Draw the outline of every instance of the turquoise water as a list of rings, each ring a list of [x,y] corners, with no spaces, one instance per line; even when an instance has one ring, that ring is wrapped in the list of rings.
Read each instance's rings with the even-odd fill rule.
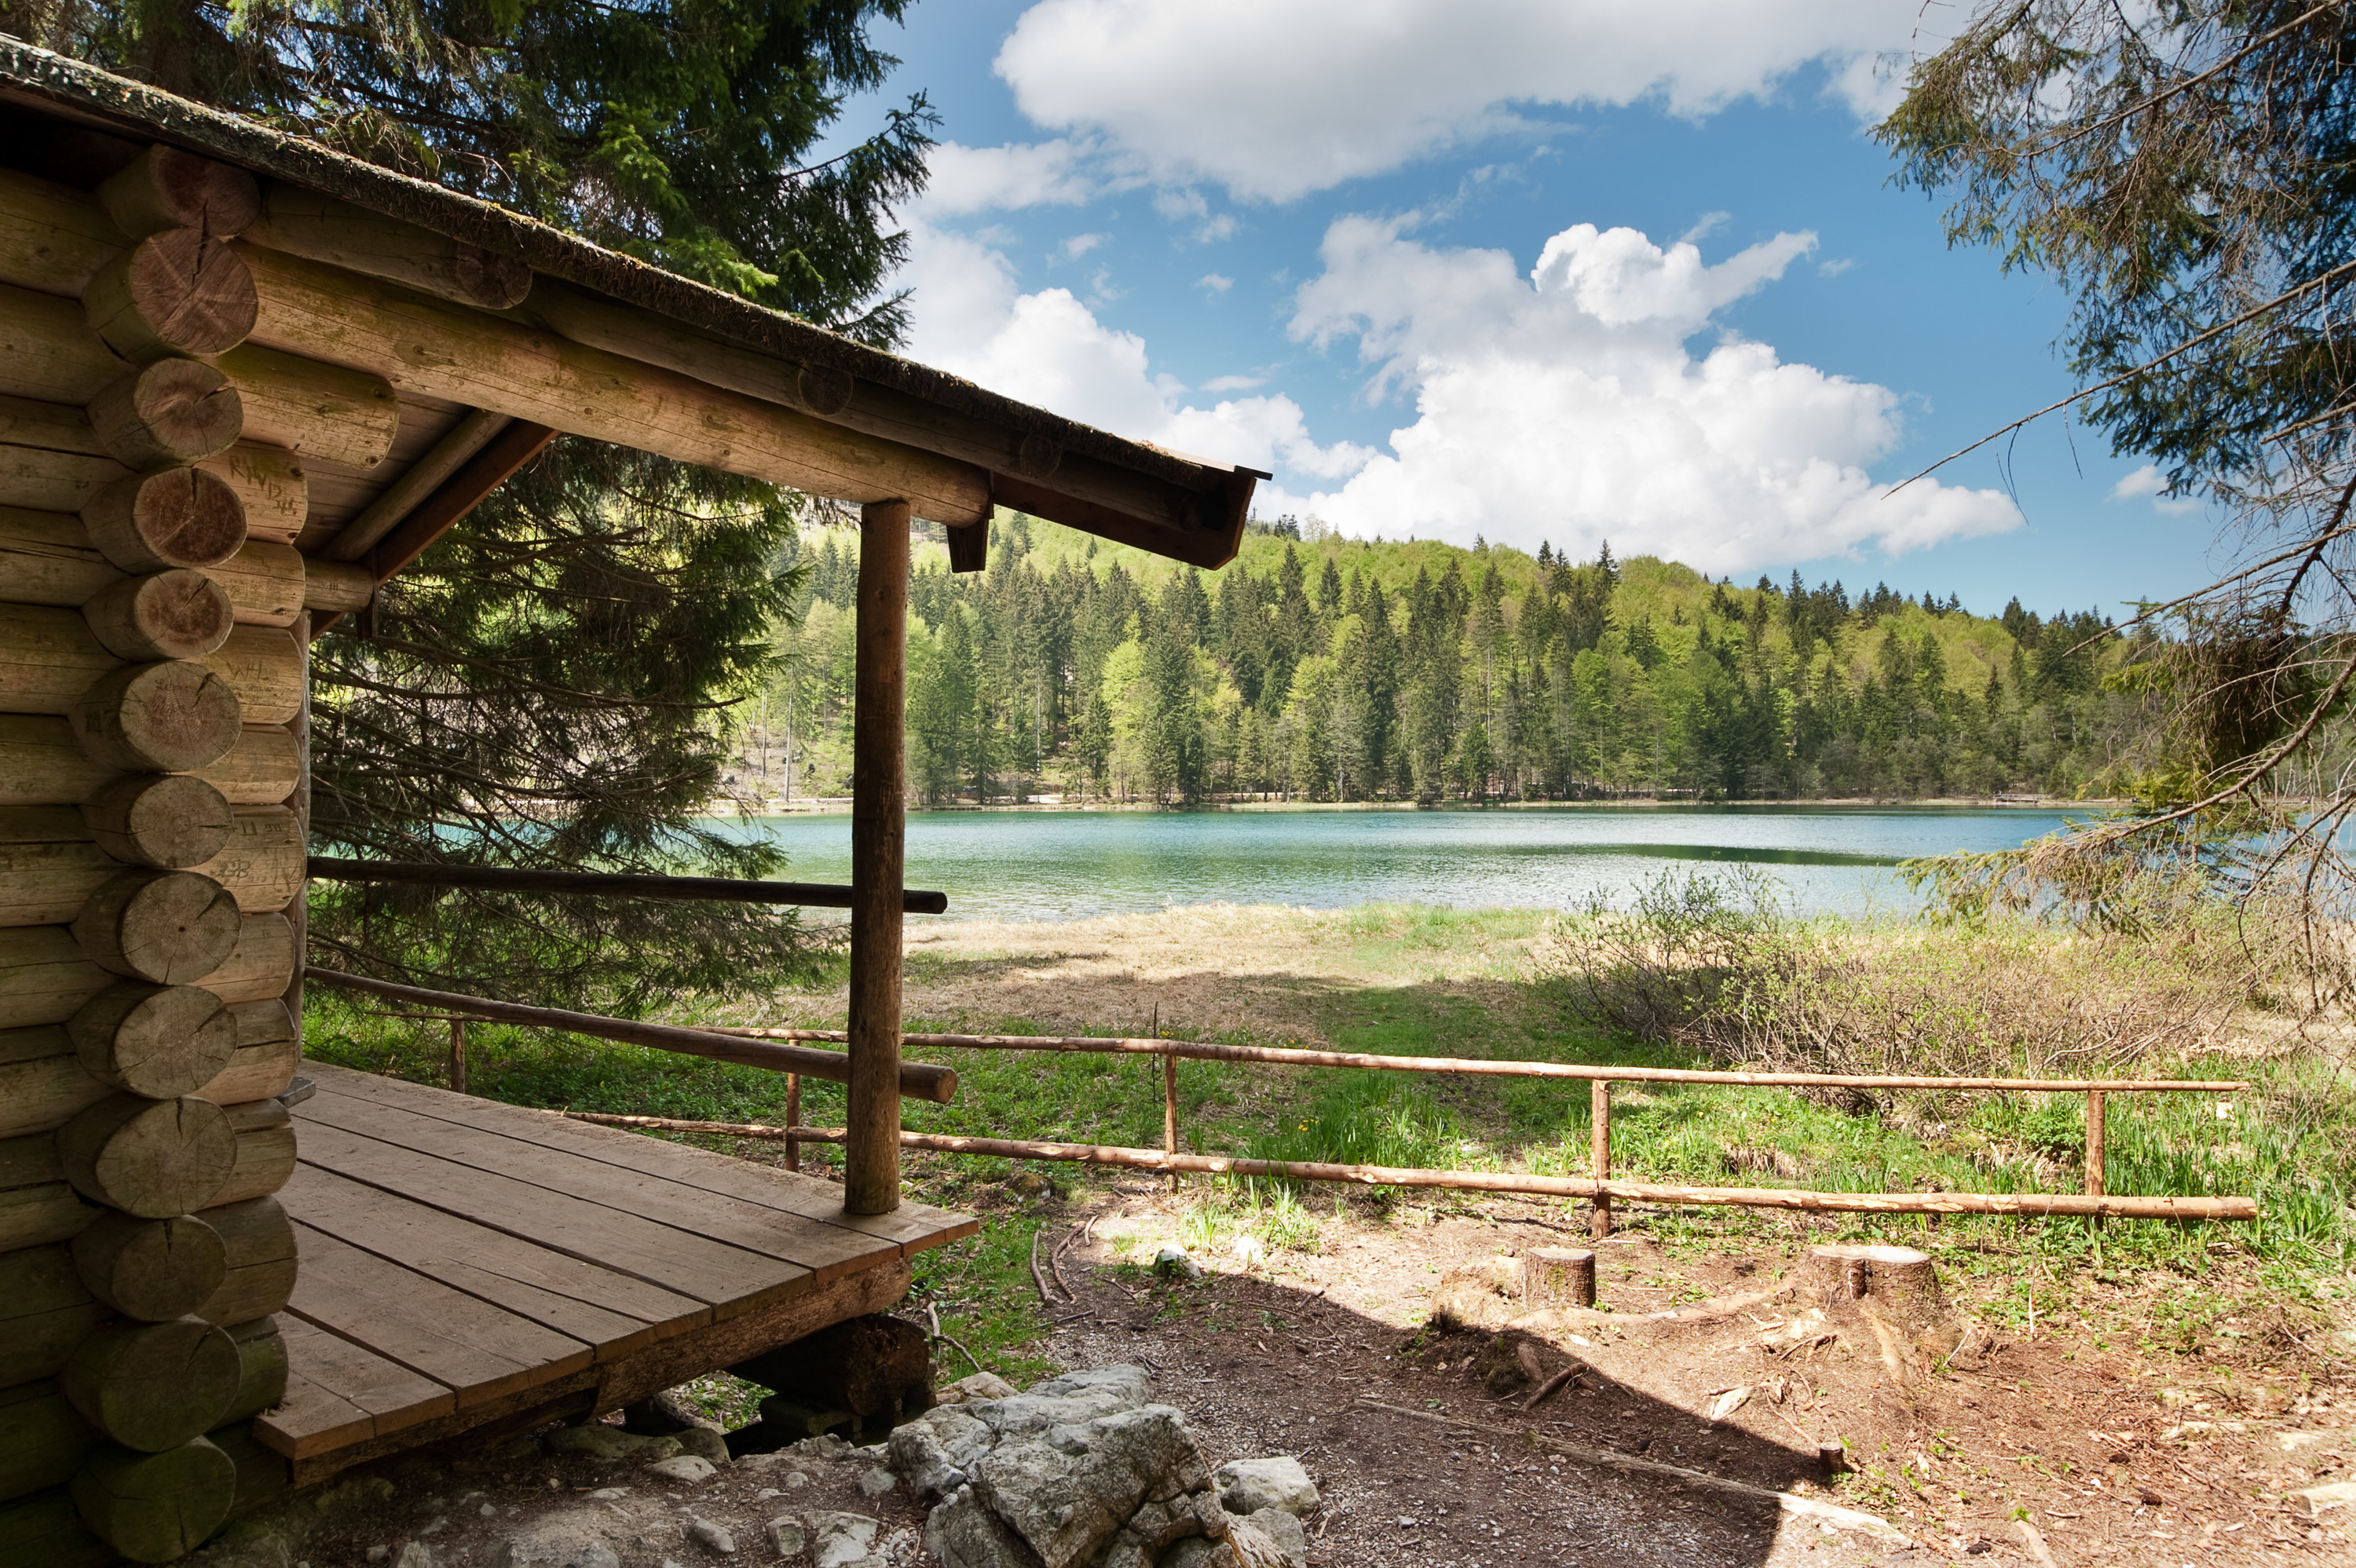
[[[1617,901],[1664,870],[1755,865],[1780,883],[1797,910],[1852,913],[1908,909],[1913,901],[1892,868],[1905,858],[2014,847],[2061,827],[2064,814],[2042,809],[1730,806],[1576,807],[1484,811],[1361,811],[914,813],[907,819],[906,886],[947,891],[951,918],[1001,920],[1073,919],[1219,901],[1330,908],[1388,900],[1457,906],[1583,907],[1596,894]],[[769,837],[787,852],[793,880],[848,881],[851,825],[847,815],[748,818],[742,830]]]

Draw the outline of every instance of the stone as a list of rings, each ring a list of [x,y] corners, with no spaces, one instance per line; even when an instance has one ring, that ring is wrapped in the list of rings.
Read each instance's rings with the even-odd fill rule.
[[[783,1515],[766,1521],[765,1532],[771,1547],[779,1556],[793,1556],[804,1551],[808,1541],[808,1535],[801,1522],[792,1515]]]
[[[394,1563],[394,1568],[439,1568],[439,1562],[432,1547],[423,1541],[412,1540],[404,1544]]]
[[[542,1446],[551,1454],[581,1456],[605,1462],[616,1462],[632,1458],[664,1458],[682,1452],[677,1437],[631,1435],[617,1427],[594,1423],[576,1426],[559,1427],[543,1436]]]
[[[508,1539],[492,1560],[498,1568],[621,1568],[621,1557],[603,1537],[602,1529],[614,1521],[603,1506],[595,1509],[573,1509],[545,1516],[529,1529]]]
[[[722,1555],[734,1555],[738,1550],[733,1532],[719,1524],[701,1519],[694,1519],[688,1524],[687,1534],[689,1538],[710,1551]]]
[[[1170,1550],[1157,1568],[1239,1568],[1239,1560],[1231,1542],[1226,1539],[1192,1538],[1179,1542]]]
[[[696,1484],[707,1480],[716,1473],[717,1467],[709,1460],[699,1456],[683,1454],[657,1461],[645,1467],[648,1472],[682,1483]]]
[[[1217,1468],[1212,1478],[1219,1492],[1222,1505],[1230,1514],[1249,1515],[1267,1509],[1279,1509],[1298,1518],[1308,1518],[1323,1501],[1319,1490],[1296,1456],[1280,1456],[1232,1461]]]
[[[859,1477],[858,1485],[862,1494],[870,1497],[879,1497],[893,1490],[898,1484],[897,1478],[890,1469],[878,1466],[866,1470]]]
[[[925,1544],[946,1568],[1031,1568],[1031,1561],[1012,1535],[974,1495],[970,1488],[962,1488],[933,1510],[926,1529]]]
[[[2314,1486],[2295,1491],[2290,1494],[2299,1510],[2309,1519],[2318,1518],[2329,1510],[2356,1503],[2356,1481],[2340,1481]]]
[[[956,1404],[976,1400],[1009,1398],[1020,1392],[1004,1379],[988,1371],[979,1371],[940,1389],[937,1399],[939,1404]]]
[[[873,1517],[841,1512],[816,1511],[808,1516],[814,1568],[848,1568],[870,1554],[882,1522]]]
[[[945,1497],[970,1479],[966,1469],[990,1449],[998,1438],[990,1425],[962,1404],[942,1404],[895,1429],[887,1445],[888,1463],[922,1499]]]
[[[1142,1501],[1162,1501],[1207,1486],[1208,1474],[1181,1413],[1173,1406],[1149,1404],[1080,1424],[1059,1424],[1044,1435],[1002,1444],[975,1465],[974,1492],[1037,1553],[1044,1568],[1080,1568],[1104,1548]]]
[[[1157,1252],[1151,1263],[1152,1272],[1164,1278],[1189,1281],[1198,1280],[1202,1275],[1202,1269],[1183,1246],[1173,1243],[1163,1244]]]
[[[1233,1521],[1227,1537],[1244,1568],[1306,1568],[1308,1550],[1307,1535],[1299,1517],[1282,1509],[1267,1508]]]
[[[685,1454],[703,1458],[716,1467],[723,1467],[732,1462],[724,1435],[714,1428],[693,1426],[671,1435]]]

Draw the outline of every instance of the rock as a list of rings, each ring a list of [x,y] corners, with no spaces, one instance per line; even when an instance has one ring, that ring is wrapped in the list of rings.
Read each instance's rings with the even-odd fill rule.
[[[716,1467],[710,1460],[695,1455],[680,1455],[655,1462],[646,1467],[649,1472],[681,1483],[695,1484],[708,1479],[716,1473]]]
[[[724,1555],[733,1555],[738,1551],[733,1533],[724,1527],[705,1520],[694,1519],[688,1524],[687,1536],[691,1540],[713,1552]]]
[[[1279,1508],[1268,1508],[1232,1522],[1228,1539],[1244,1568],[1307,1568],[1308,1542],[1304,1527],[1294,1514]]]
[[[1172,1243],[1163,1244],[1157,1252],[1151,1264],[1153,1273],[1164,1278],[1190,1281],[1198,1280],[1202,1275],[1201,1267],[1181,1245]]]
[[[1157,1568],[1239,1568],[1239,1560],[1231,1542],[1226,1539],[1194,1538],[1179,1542],[1170,1550]]]
[[[682,1451],[678,1438],[669,1435],[653,1436],[632,1435],[614,1426],[594,1423],[575,1426],[560,1427],[544,1435],[541,1445],[551,1454],[581,1456],[605,1462],[617,1462],[631,1458],[664,1458]]]
[[[809,1459],[830,1460],[843,1458],[853,1450],[849,1443],[831,1434],[821,1434],[791,1445],[783,1452]]]
[[[862,1494],[869,1497],[879,1497],[893,1490],[898,1484],[897,1478],[891,1470],[879,1466],[864,1471],[859,1477],[858,1486]]]
[[[978,1371],[940,1390],[937,1397],[937,1404],[957,1404],[974,1400],[995,1399],[1012,1397],[1020,1391],[998,1375],[986,1371]]]
[[[846,1568],[869,1555],[882,1523],[873,1517],[840,1512],[817,1511],[809,1516],[813,1568]]]
[[[1323,1501],[1319,1490],[1296,1456],[1281,1456],[1234,1461],[1221,1467],[1212,1476],[1226,1511],[1248,1516],[1269,1509],[1280,1509],[1299,1519],[1312,1515]]]
[[[1037,1553],[1044,1568],[1079,1568],[1105,1547],[1142,1501],[1162,1501],[1206,1487],[1209,1475],[1180,1413],[1172,1406],[1150,1404],[1078,1424],[1057,1425],[1042,1435],[1002,1444],[975,1464],[973,1486],[976,1495]]]
[[[970,1488],[962,1488],[934,1509],[927,1522],[924,1542],[947,1568],[1030,1568],[1026,1554],[1011,1533],[974,1495]]]
[[[2318,1519],[2328,1510],[2356,1504],[2356,1481],[2340,1481],[2309,1487],[2290,1493],[2296,1507],[2308,1519]]]
[[[498,1568],[622,1568],[619,1553],[601,1536],[605,1526],[616,1522],[603,1506],[595,1509],[573,1509],[545,1516],[527,1530],[509,1538],[492,1559]]]
[[[1001,1184],[1005,1189],[1023,1200],[1032,1200],[1055,1193],[1057,1189],[1054,1182],[1039,1172],[1024,1169],[1006,1178]]]
[[[1230,1253],[1239,1265],[1248,1270],[1263,1264],[1267,1258],[1267,1248],[1258,1239],[1248,1234],[1240,1234],[1234,1238],[1230,1247]]]
[[[723,1467],[732,1462],[724,1435],[717,1429],[695,1425],[673,1434],[673,1440],[677,1442],[685,1454],[703,1458],[716,1467]]]
[[[807,1544],[808,1535],[801,1522],[792,1515],[783,1515],[769,1520],[764,1530],[773,1550],[780,1556],[791,1556],[800,1553]]]
[[[996,1433],[967,1407],[942,1404],[894,1430],[887,1446],[890,1464],[921,1499],[943,1498],[968,1481],[967,1468],[996,1442]]]
[[[675,1435],[692,1430],[706,1429],[718,1433],[719,1425],[691,1404],[675,1390],[667,1390],[624,1407],[622,1429],[628,1434],[655,1436]]]
[[[391,1548],[387,1545],[380,1543],[369,1546],[364,1553],[365,1559],[369,1563],[380,1563],[387,1561],[391,1555]]]
[[[424,1541],[412,1540],[404,1544],[394,1563],[394,1568],[439,1568],[438,1559],[432,1547]]]

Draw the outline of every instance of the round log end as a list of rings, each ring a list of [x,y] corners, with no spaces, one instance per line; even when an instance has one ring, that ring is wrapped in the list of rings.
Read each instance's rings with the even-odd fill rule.
[[[1023,434],[1017,445],[1014,456],[1015,471],[1023,476],[1035,480],[1044,480],[1052,476],[1059,465],[1063,452],[1061,444],[1051,438],[1035,432]]]
[[[242,1369],[235,1342],[221,1328],[193,1316],[156,1323],[113,1323],[103,1326],[82,1341],[59,1375],[60,1389],[91,1424],[125,1447],[154,1453],[177,1448],[206,1432],[236,1398]]]
[[[66,1025],[82,1068],[107,1085],[154,1099],[169,1099],[201,1089],[229,1065],[238,1047],[238,1023],[229,1008],[211,991],[191,985],[164,986],[127,981],[109,988],[84,1005]]]
[[[193,1214],[147,1220],[111,1211],[84,1229],[71,1243],[72,1256],[85,1286],[103,1306],[125,1317],[150,1322],[168,1321],[196,1312],[220,1287],[229,1269],[225,1243],[209,1223]]]
[[[1595,1253],[1588,1249],[1541,1247],[1528,1249],[1524,1253],[1522,1275],[1527,1301],[1534,1306],[1593,1307],[1596,1298]]]
[[[93,430],[112,456],[131,468],[142,470],[208,459],[231,446],[242,432],[245,417],[241,397],[220,370],[193,359],[166,358],[132,372],[102,390],[87,409]]]
[[[138,363],[171,356],[215,356],[235,347],[252,332],[258,314],[258,297],[252,277],[242,260],[221,242],[193,228],[174,228],[146,237],[99,273],[83,295],[91,326],[118,352]]]
[[[242,730],[242,708],[230,682],[206,665],[187,660],[121,667],[98,679],[78,700],[70,716],[73,731],[85,753],[102,765],[125,772],[191,772],[210,766],[235,748]]]
[[[83,604],[84,620],[101,645],[118,657],[138,661],[203,658],[225,643],[234,627],[234,609],[226,589],[200,570],[176,568],[112,583]]]
[[[514,258],[464,241],[455,243],[453,270],[457,284],[472,302],[487,309],[500,310],[519,307],[529,296],[534,277],[530,265]]]
[[[88,1199],[143,1218],[165,1219],[203,1208],[226,1186],[236,1167],[239,1139],[226,1112],[209,1102],[187,1096],[161,1102],[121,1093],[85,1110],[59,1129],[56,1140],[61,1166],[70,1183]]]
[[[809,411],[822,417],[832,417],[848,406],[854,390],[854,379],[850,372],[826,366],[804,365],[799,371],[797,384],[800,398]]]
[[[207,468],[173,467],[121,480],[100,492],[84,508],[81,516],[93,545],[118,569],[136,575],[175,568],[206,570],[224,566],[233,559],[248,539],[248,521],[243,502],[234,486]]]
[[[102,851],[126,864],[177,869],[200,866],[223,851],[234,827],[231,805],[215,785],[192,774],[125,774],[101,787],[81,807],[82,816]]]
[[[111,1444],[97,1450],[75,1477],[70,1488],[77,1510],[90,1529],[126,1559],[142,1563],[166,1563],[196,1550],[226,1519],[236,1496],[237,1467],[223,1450],[200,1437],[164,1453],[145,1453]]]
[[[193,871],[139,869],[119,873],[90,896],[70,928],[85,956],[109,972],[165,986],[183,986],[202,978],[226,964],[237,944],[241,915],[233,894],[214,880]]]
[[[102,185],[98,192],[112,219],[125,234],[139,238],[166,229],[191,229],[215,240],[235,237],[259,219],[262,205],[258,184],[251,173],[175,147],[157,144]]]

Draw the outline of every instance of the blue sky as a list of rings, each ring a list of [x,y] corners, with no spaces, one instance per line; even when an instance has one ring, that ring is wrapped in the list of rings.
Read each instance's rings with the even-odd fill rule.
[[[2218,520],[2204,509],[2158,499],[2098,432],[2051,420],[1891,496],[1893,483],[2069,389],[2052,347],[2066,302],[2041,279],[2003,276],[1988,252],[1947,250],[1935,201],[1890,187],[1890,160],[1866,132],[1892,101],[1910,51],[1937,47],[1914,0],[931,0],[878,39],[905,61],[882,99],[924,90],[945,118],[931,189],[909,209],[915,356],[1120,433],[1276,472],[1262,507],[1315,516],[1346,533],[1450,538],[1665,555],[1747,582],[1762,572],[1959,594],[1973,610],[2103,608],[2205,581]],[[863,133],[881,103],[857,104],[842,130]]]

